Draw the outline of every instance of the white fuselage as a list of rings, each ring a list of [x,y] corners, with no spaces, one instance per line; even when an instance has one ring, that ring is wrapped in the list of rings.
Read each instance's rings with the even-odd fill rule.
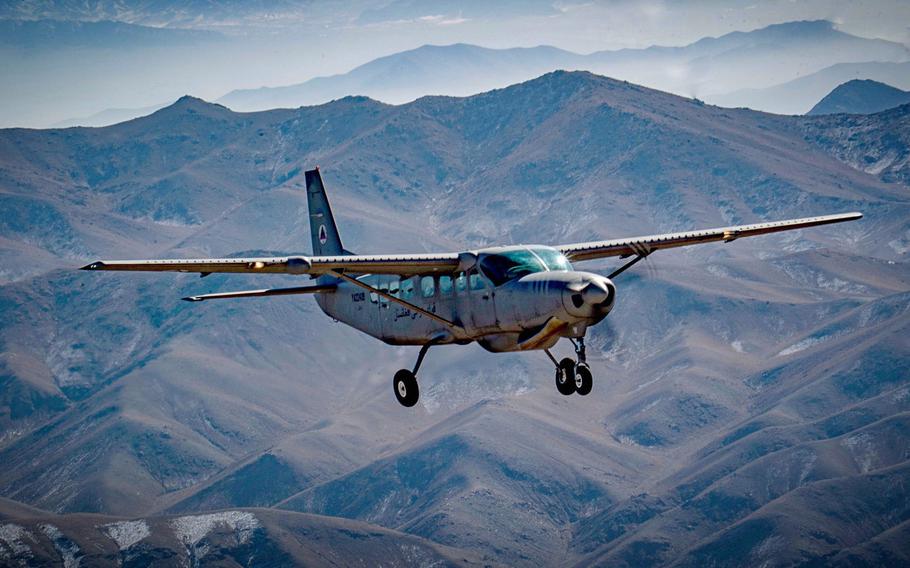
[[[615,288],[607,278],[596,274],[571,270],[544,270],[525,274],[495,286],[483,271],[475,267],[463,272],[400,279],[394,276],[367,275],[357,278],[362,282],[439,316],[456,325],[447,325],[389,299],[348,282],[337,280],[336,292],[317,296],[318,305],[328,315],[389,344],[406,345],[423,345],[431,338],[434,343],[465,343],[476,341],[491,351],[506,351],[547,348],[561,337],[582,337],[587,327],[600,321],[611,311],[615,298]],[[481,258],[488,251],[510,251],[521,247],[504,247],[480,252]]]

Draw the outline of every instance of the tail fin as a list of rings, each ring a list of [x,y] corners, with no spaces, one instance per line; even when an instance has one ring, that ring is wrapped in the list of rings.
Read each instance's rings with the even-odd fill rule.
[[[305,173],[312,246],[314,256],[337,256],[345,253],[324,187],[318,167]]]

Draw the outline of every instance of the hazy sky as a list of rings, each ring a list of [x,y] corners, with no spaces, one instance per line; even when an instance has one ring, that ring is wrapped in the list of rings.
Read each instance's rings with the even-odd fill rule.
[[[910,43],[910,1],[804,1],[776,0],[761,2],[734,0],[669,1],[475,0],[456,2],[445,0],[388,0],[384,1],[280,0],[274,2],[137,0],[47,1],[34,0],[0,5],[0,19],[112,20],[167,29],[216,30],[224,39],[177,40],[164,34],[131,43],[120,36],[85,38],[86,33],[104,36],[103,32],[49,29],[29,40],[6,29],[0,39],[0,63],[5,71],[0,93],[0,125],[46,126],[67,118],[89,115],[107,108],[147,106],[167,102],[187,92],[213,101],[232,89],[293,84],[317,76],[343,72],[373,58],[427,44],[473,43],[489,47],[533,46],[547,44],[578,52],[655,45],[683,45],[707,36],[755,29],[774,23],[807,19],[829,19],[848,33]]]

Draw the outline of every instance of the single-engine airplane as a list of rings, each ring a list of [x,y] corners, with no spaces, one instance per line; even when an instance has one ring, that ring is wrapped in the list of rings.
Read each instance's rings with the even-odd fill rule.
[[[318,167],[305,173],[313,254],[265,258],[137,260],[104,260],[85,265],[82,270],[199,272],[202,277],[215,272],[255,274],[266,273],[308,275],[317,281],[311,286],[205,294],[182,299],[191,301],[313,293],[323,313],[389,344],[421,346],[414,367],[396,372],[392,385],[398,401],[407,408],[416,404],[420,395],[416,376],[430,346],[477,342],[490,352],[544,350],[556,368],[556,387],[562,395],[588,395],[594,381],[587,361],[584,340],[587,329],[603,320],[611,311],[617,296],[613,278],[657,250],[722,241],[860,219],[862,213],[849,213],[693,231],[552,246],[533,245],[501,246],[468,251],[443,253],[358,255],[343,247]],[[608,257],[633,258],[607,276],[573,269],[573,263]],[[558,362],[549,349],[561,338],[568,338],[574,345],[577,360],[566,357]]]

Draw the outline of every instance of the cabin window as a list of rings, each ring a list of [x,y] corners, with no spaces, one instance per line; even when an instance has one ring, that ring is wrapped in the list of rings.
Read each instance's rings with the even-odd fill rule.
[[[369,294],[370,302],[375,303],[373,304],[378,303],[378,298],[379,298],[378,294],[374,292],[370,292]]]
[[[434,296],[436,288],[435,283],[434,277],[430,276],[424,276],[421,280],[421,288],[423,297],[428,298]]]
[[[387,297],[380,295],[379,298],[379,302],[381,306],[388,306],[389,301]],[[388,283],[383,283],[378,286],[378,289],[382,292],[388,293],[389,289]]]
[[[390,294],[394,297],[399,297],[400,287],[400,283],[397,277],[390,281],[388,288]]]
[[[480,275],[475,273],[471,273],[469,277],[470,290],[481,290],[485,287]]]
[[[467,284],[467,279],[464,273],[459,273],[455,280],[455,285],[456,291],[461,292],[465,291]]]
[[[440,294],[445,295],[451,295],[453,289],[452,280],[451,276],[441,276],[439,279],[439,288]]]
[[[414,296],[415,288],[415,281],[412,277],[401,282],[401,298],[405,299],[409,299]]]

